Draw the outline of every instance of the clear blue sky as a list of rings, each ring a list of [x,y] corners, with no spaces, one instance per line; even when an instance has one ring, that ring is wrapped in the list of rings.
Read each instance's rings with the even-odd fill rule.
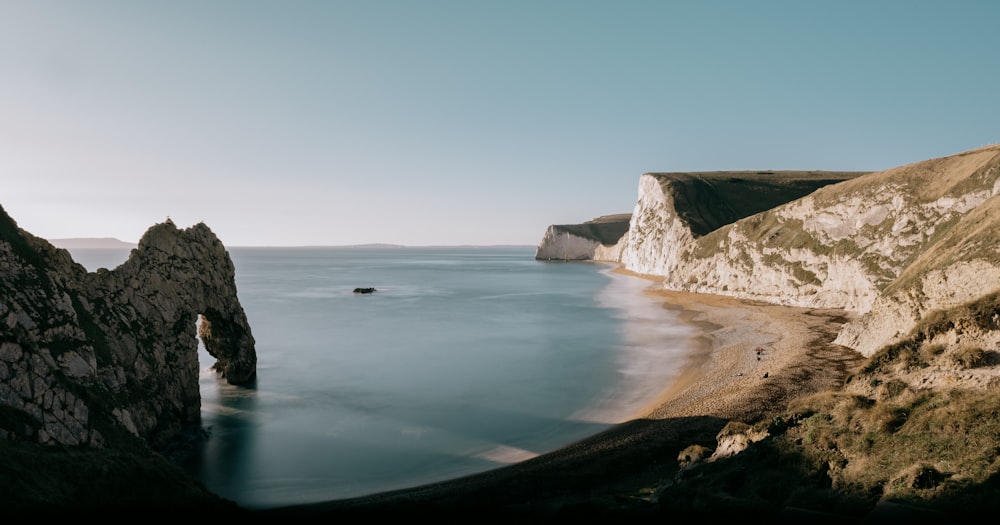
[[[148,227],[169,217],[181,227],[204,221],[226,245],[465,244],[537,244],[549,224],[579,223],[600,215],[631,212],[642,172],[765,169],[880,170],[1000,142],[1000,1],[741,1],[429,0],[285,1],[0,0],[0,203],[24,229],[43,237],[114,237],[135,243]]]

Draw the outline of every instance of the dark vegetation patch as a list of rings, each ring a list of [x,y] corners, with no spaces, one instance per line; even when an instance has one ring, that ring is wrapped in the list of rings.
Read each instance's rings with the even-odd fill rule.
[[[803,197],[822,187],[860,176],[863,172],[819,172],[779,171],[775,172],[709,172],[652,174],[659,177],[669,190],[677,214],[688,226],[696,237],[703,236],[723,226]]]
[[[616,244],[629,230],[631,214],[620,214],[601,217],[581,224],[559,225],[552,226],[558,231],[595,241],[607,246]]]

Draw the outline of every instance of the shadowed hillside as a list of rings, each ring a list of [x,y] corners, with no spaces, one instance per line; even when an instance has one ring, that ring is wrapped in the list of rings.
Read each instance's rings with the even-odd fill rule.
[[[583,238],[592,240],[602,244],[609,245],[617,243],[628,230],[631,214],[618,214],[599,217],[581,224],[553,225],[557,231],[571,234]]]
[[[821,187],[857,177],[866,172],[798,171],[736,171],[647,173],[642,177],[655,180],[661,193],[670,195],[668,207],[672,210],[687,234],[697,237],[744,218],[805,196]],[[581,224],[566,224],[549,226],[537,248],[535,258],[541,260],[620,260],[622,250],[629,245],[622,240],[631,233],[640,236],[645,236],[644,223],[651,222],[653,230],[662,233],[665,220],[658,216],[651,219],[641,213],[649,207],[636,205],[636,213],[603,216]],[[640,187],[640,204],[646,191]]]
[[[824,186],[858,177],[866,172],[793,171],[783,170],[779,171],[737,171],[650,173],[664,184],[669,184],[677,214],[688,226],[695,236],[701,236],[736,221],[803,197]]]

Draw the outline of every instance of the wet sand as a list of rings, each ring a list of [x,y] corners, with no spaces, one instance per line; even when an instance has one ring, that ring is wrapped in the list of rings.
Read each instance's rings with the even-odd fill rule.
[[[678,453],[693,443],[715,448],[715,436],[730,419],[753,424],[783,411],[789,400],[801,395],[840,387],[848,374],[856,369],[863,360],[859,353],[832,343],[841,325],[851,318],[842,310],[795,308],[721,296],[662,290],[656,277],[638,276],[651,280],[648,292],[662,299],[664,307],[677,311],[682,321],[696,327],[682,372],[655,400],[629,420],[589,438],[520,463],[440,483],[357,498],[259,511],[260,516],[271,518],[366,519],[391,515],[480,522],[602,516],[640,518],[646,505],[643,496],[676,474]]]

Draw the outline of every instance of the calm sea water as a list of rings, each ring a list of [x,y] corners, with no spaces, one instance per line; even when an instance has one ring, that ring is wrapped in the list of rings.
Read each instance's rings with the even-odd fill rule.
[[[213,491],[251,509],[353,497],[429,483],[492,469],[559,448],[618,423],[648,403],[676,376],[691,330],[675,321],[677,316],[643,293],[648,281],[612,272],[613,267],[600,264],[534,261],[534,247],[338,247],[334,248],[229,248],[236,267],[237,288],[257,342],[258,378],[255,388],[226,385],[208,367],[215,361],[200,348],[203,425],[210,435],[188,469]],[[127,250],[73,250],[74,258],[89,269],[115,266],[127,257]],[[377,287],[372,295],[353,294],[354,287]]]

